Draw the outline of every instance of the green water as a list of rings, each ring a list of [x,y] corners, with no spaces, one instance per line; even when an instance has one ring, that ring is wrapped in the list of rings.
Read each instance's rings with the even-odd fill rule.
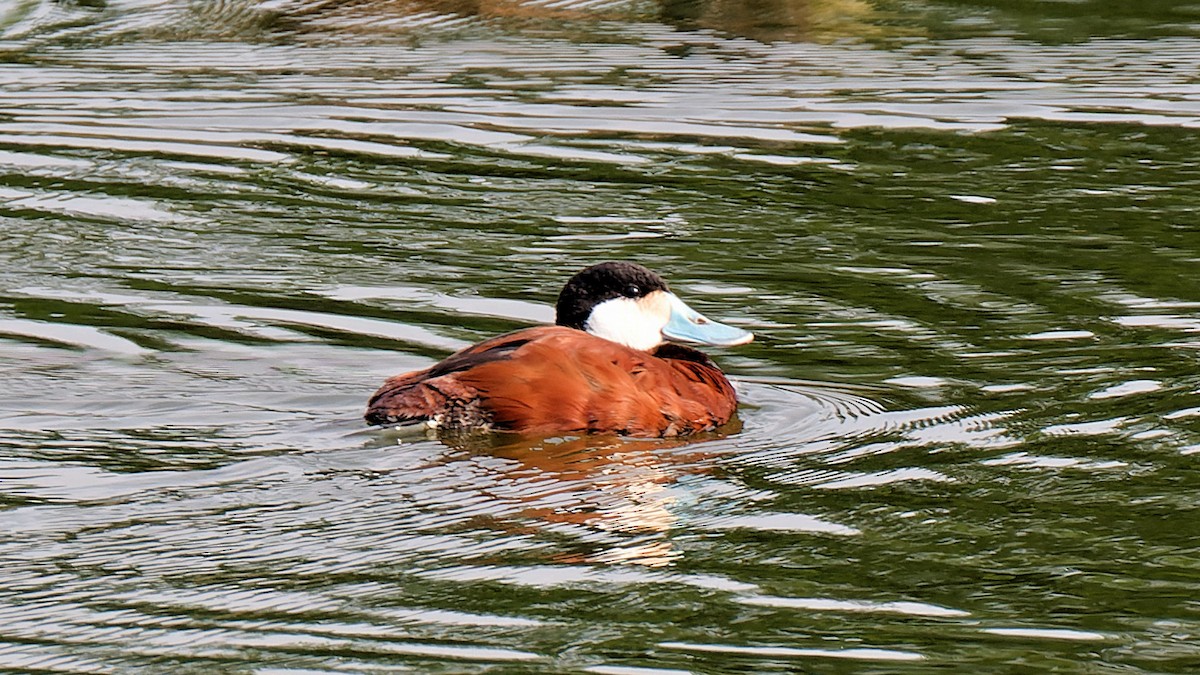
[[[1194,672],[1200,669],[1200,284],[1200,41],[1195,7],[1166,3],[606,2],[577,3],[65,2],[0,2],[0,666],[7,672],[116,673],[677,673]],[[366,429],[359,416],[384,377],[425,365],[483,337],[549,320],[560,284],[581,266],[607,259],[633,259],[661,272],[696,310],[756,332],[754,344],[711,352],[739,387],[741,431],[685,445],[599,438],[528,440],[490,447],[452,447],[420,432]]]

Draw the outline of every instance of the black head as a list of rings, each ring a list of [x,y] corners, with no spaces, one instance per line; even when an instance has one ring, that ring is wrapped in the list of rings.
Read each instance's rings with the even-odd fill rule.
[[[556,304],[556,321],[558,325],[584,330],[585,325],[595,306],[616,297],[641,298],[654,291],[669,291],[666,282],[654,272],[636,263],[614,261],[601,263],[584,269],[571,278],[561,291]]]

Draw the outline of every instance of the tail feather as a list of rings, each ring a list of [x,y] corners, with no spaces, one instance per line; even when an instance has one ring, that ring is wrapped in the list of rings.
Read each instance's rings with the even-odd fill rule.
[[[399,424],[410,424],[433,419],[448,407],[448,397],[434,386],[430,386],[427,382],[413,382],[409,377],[399,381],[395,378],[385,383],[381,388],[370,400],[364,418],[368,424],[376,425]]]
[[[365,420],[372,425],[403,425],[432,420],[454,427],[484,427],[491,425],[491,416],[480,407],[479,392],[474,388],[459,381],[455,374],[428,379],[423,372],[400,376],[387,381],[369,402]]]

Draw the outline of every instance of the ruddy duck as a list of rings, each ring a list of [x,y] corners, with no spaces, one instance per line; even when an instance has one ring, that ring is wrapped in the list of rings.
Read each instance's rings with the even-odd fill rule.
[[[743,345],[754,338],[750,332],[707,319],[674,295],[660,276],[636,263],[606,262],[586,268],[567,281],[556,303],[556,325],[519,330],[471,346],[426,369],[389,378],[371,399],[364,419],[374,425],[424,422],[452,431],[489,430],[535,435],[605,433],[642,437],[671,437],[714,429],[730,421],[738,405],[734,389],[720,369],[701,351],[667,341],[675,340],[721,346]]]

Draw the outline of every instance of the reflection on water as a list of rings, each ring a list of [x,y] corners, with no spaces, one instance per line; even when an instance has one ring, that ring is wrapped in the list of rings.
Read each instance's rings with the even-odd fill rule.
[[[1000,6],[986,1],[894,6],[853,2],[173,2],[150,0],[71,2],[0,3],[0,351],[0,556],[0,665],[35,672],[432,672],[784,672],[831,669],[919,672],[946,666],[971,670],[1191,672],[1197,659],[1194,463],[1200,452],[1195,216],[1200,176],[1190,150],[1199,115],[1194,27],[1178,7]],[[762,337],[747,347],[713,352],[740,390],[740,425],[684,444],[595,437],[460,442],[362,426],[362,406],[379,381],[488,336],[548,320],[561,281],[586,264],[620,257],[660,270],[698,306]]]
[[[828,40],[847,37],[875,37],[900,32],[893,27],[890,32],[882,23],[877,23],[880,14],[871,3],[860,0],[814,0],[803,2],[784,0],[753,0],[749,2],[738,2],[730,0],[664,0],[661,4],[660,18],[671,24],[692,29],[701,28],[766,42],[785,40]]]
[[[681,443],[635,442],[601,438],[582,438],[518,444],[494,449],[490,454],[513,462],[504,479],[519,500],[528,504],[521,517],[544,522],[550,531],[579,540],[593,551],[568,554],[555,560],[562,563],[625,562],[655,567],[668,565],[680,554],[666,535],[677,523],[676,511],[683,496],[676,485],[686,474],[707,471],[703,461],[672,456],[658,451]]]

